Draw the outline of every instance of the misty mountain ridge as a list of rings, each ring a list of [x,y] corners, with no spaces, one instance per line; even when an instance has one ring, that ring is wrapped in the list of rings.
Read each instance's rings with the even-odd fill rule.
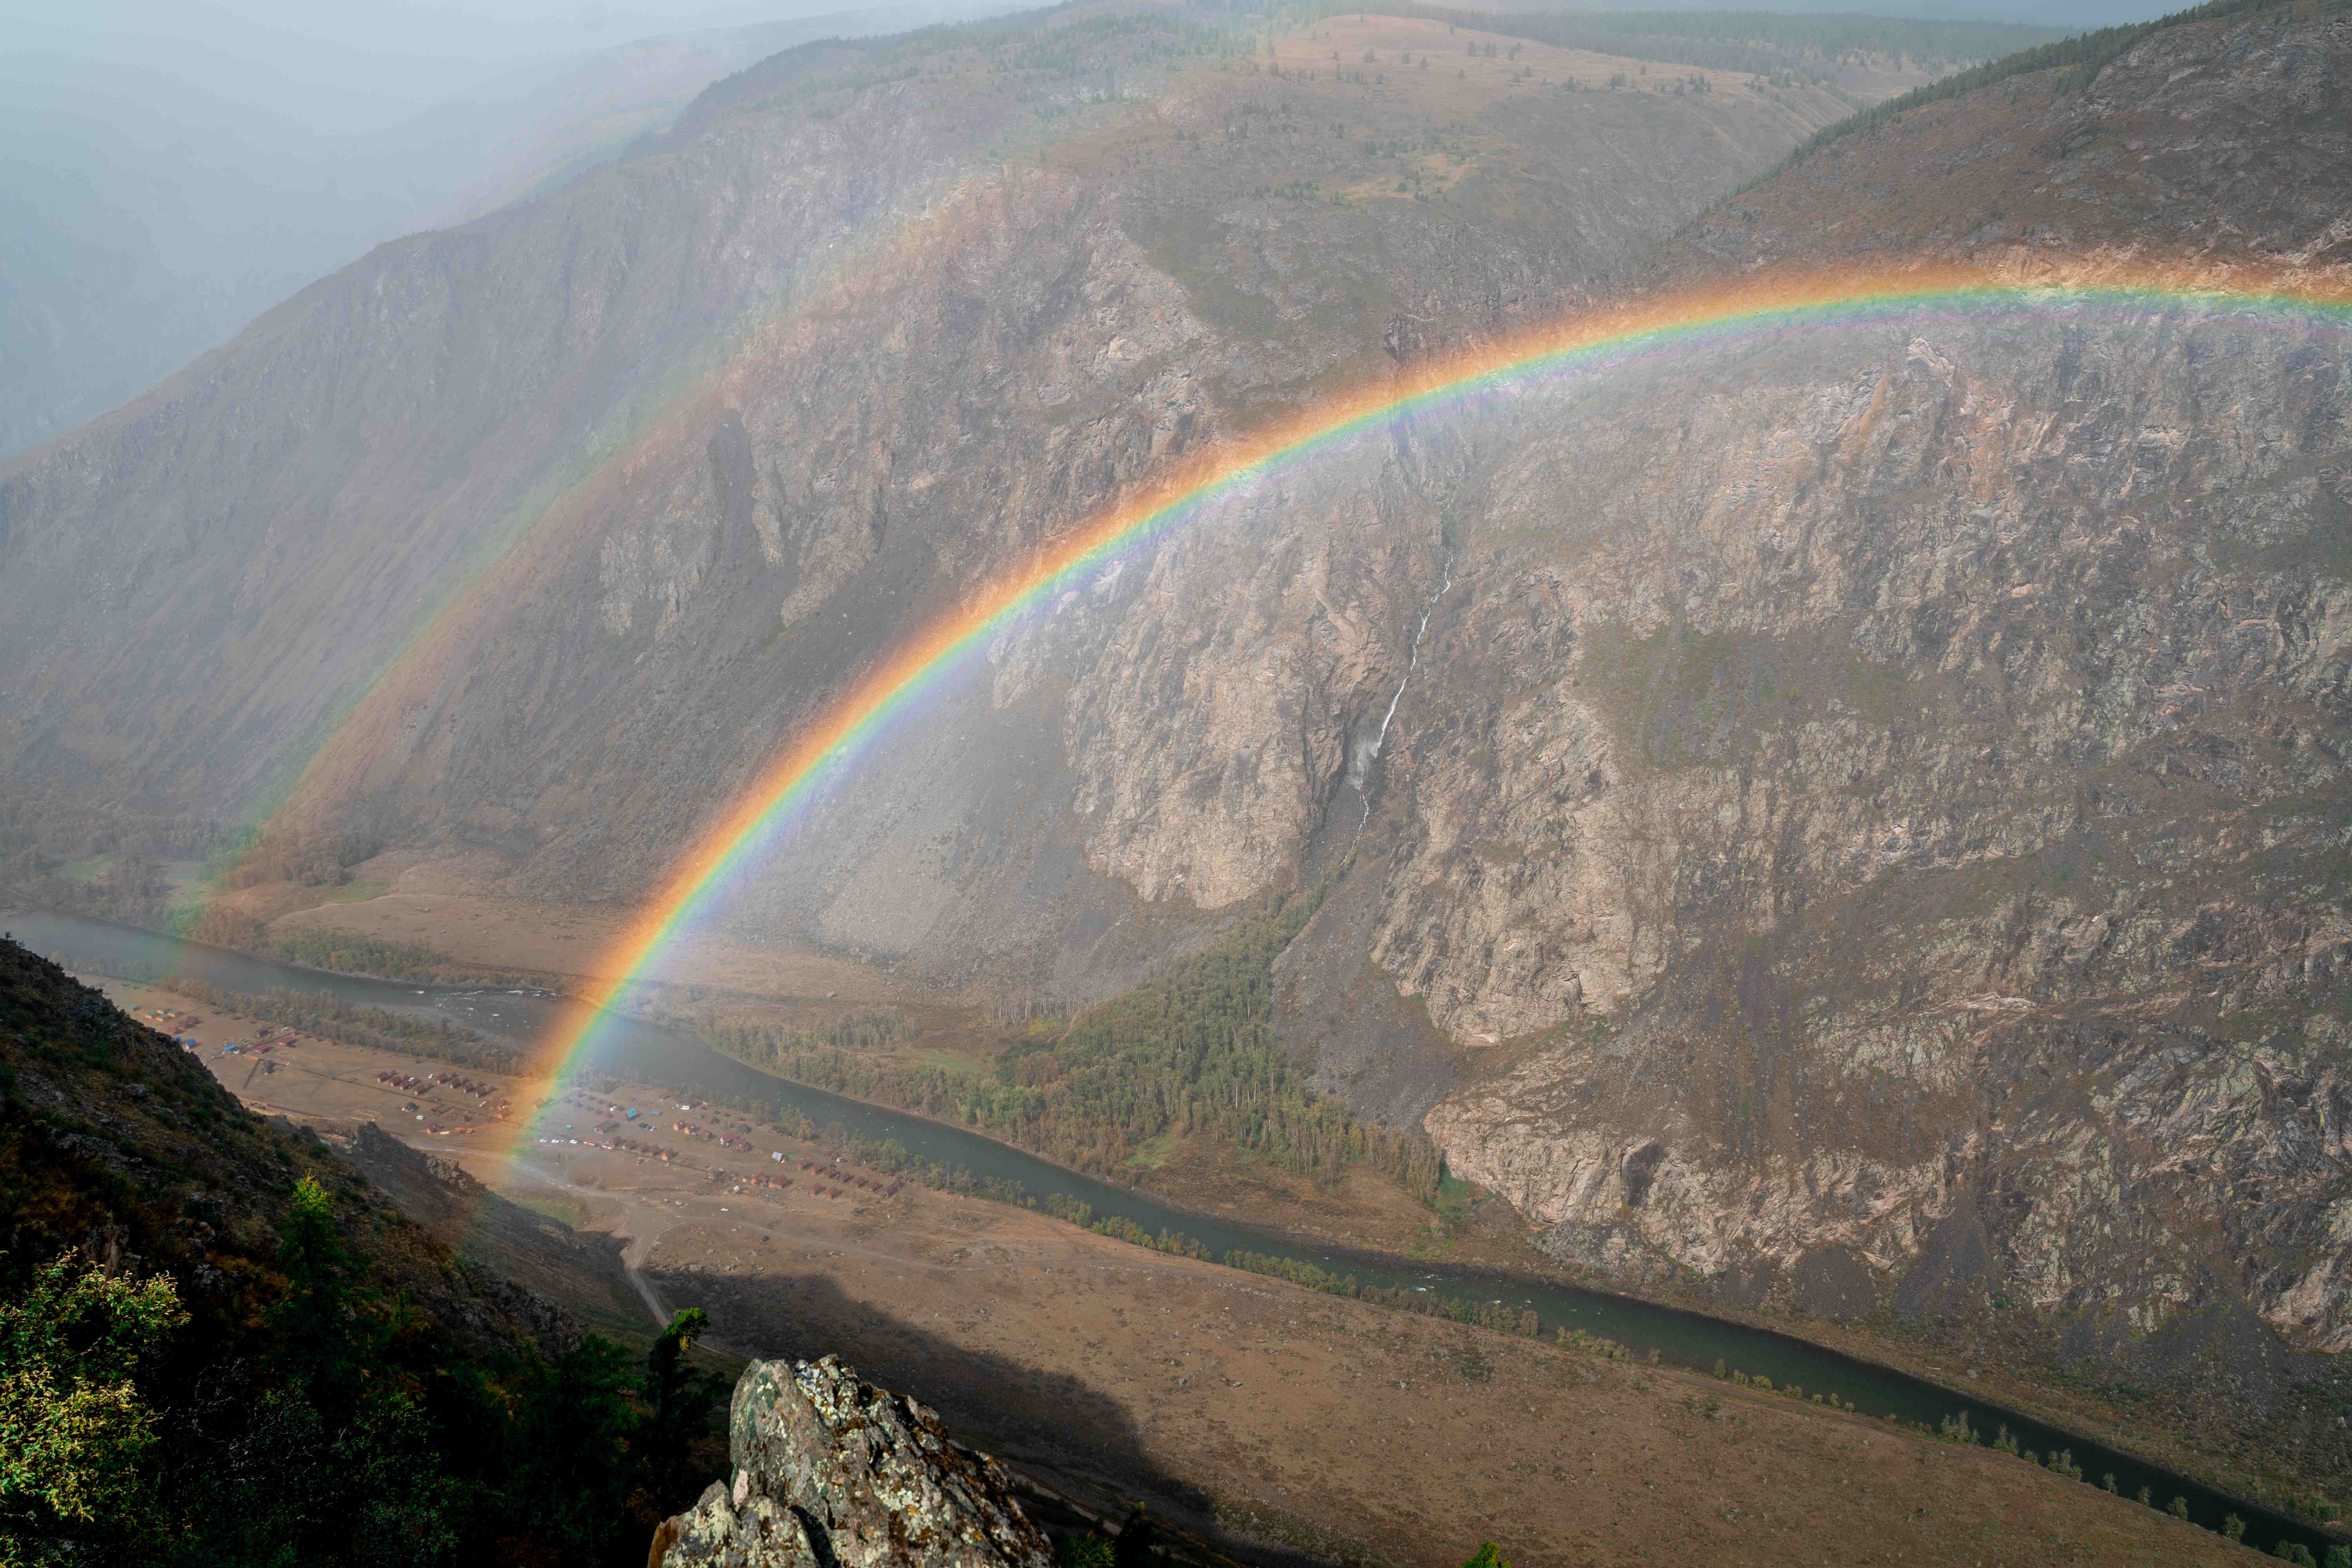
[[[42,81],[35,59],[19,57],[0,102],[0,195],[16,216],[0,245],[0,457],[28,447],[127,400],[307,284],[388,239],[461,222],[564,181],[664,124],[709,83],[803,38],[914,26],[982,8],[912,5],[818,16],[714,32],[651,37],[503,73],[373,129],[327,131],[269,99],[217,93],[157,65],[82,69],[87,81]]]

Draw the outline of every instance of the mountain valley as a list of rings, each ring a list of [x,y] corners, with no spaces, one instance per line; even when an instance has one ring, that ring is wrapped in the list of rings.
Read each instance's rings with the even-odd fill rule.
[[[1821,19],[1816,69],[1748,45],[1412,6],[1348,15],[1111,4],[783,50],[719,81],[623,157],[456,227],[400,239],[304,290],[140,399],[0,468],[0,905],[79,910],[231,947],[403,978],[519,977],[694,1033],[751,1065],[938,1117],[1208,1211],[1426,1258],[1551,1275],[1768,1326],[1998,1398],[2319,1524],[2352,1509],[2352,12],[2224,5],[1944,77],[1979,55],[1872,54]],[[753,828],[740,805],[855,693],[1175,475],[1217,472],[1013,613],[982,621]],[[914,1354],[846,1298],[827,1307],[874,1375],[912,1385]],[[1206,1418],[1155,1460],[1232,1485],[1247,1445]],[[633,946],[688,863],[711,889],[667,946]],[[1052,1221],[1008,1213],[987,1244],[1058,1258]],[[1335,1367],[1375,1309],[1321,1299]],[[1221,1271],[1168,1259],[1206,1321]],[[1045,1356],[970,1324],[958,1352]],[[983,1431],[978,1380],[940,1402]],[[1120,1370],[1122,1422],[1154,1397]]]

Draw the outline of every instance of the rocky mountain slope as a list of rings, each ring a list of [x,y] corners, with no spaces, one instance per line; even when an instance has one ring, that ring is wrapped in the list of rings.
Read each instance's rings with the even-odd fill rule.
[[[1726,79],[1704,91],[1611,90],[1642,64],[1396,19],[1296,30],[1267,44],[1152,12],[793,50],[714,91],[663,145],[538,203],[394,246],[298,298],[153,395],[0,477],[0,631],[10,672],[0,753],[13,798],[138,812],[259,810],[308,766],[291,818],[415,843],[453,834],[512,854],[520,889],[544,898],[630,897],[838,680],[959,591],[1083,516],[1154,463],[1424,346],[1517,321],[1631,268],[1702,205],[1841,110]],[[1121,787],[1085,749],[1018,802],[1009,786],[1062,721],[1046,689],[1012,674],[951,731],[943,777],[908,759],[889,844],[848,822],[751,912],[837,942],[977,960],[1051,947],[1076,917],[1186,881],[1217,903],[1296,856],[1282,846],[1330,776],[1328,733],[1265,763],[1256,794],[1286,803],[1276,839],[1218,869],[1164,861],[1166,828],[1082,826],[1078,807]],[[1337,562],[1361,602],[1329,628],[1334,712],[1373,701],[1423,548],[1397,541]]]
[[[1760,341],[1741,352],[1738,374],[1643,366],[1515,429],[1432,634],[1398,805],[1360,925],[1377,962],[1451,1038],[1500,1046],[1428,1118],[1458,1168],[1509,1195],[1559,1256],[1626,1280],[1706,1277],[1727,1298],[1934,1323],[2149,1394],[2221,1391],[2216,1442],[2324,1474],[2345,1452],[2323,1417],[2252,1443],[2313,1353],[2352,1349],[2344,1271],[2352,894],[2346,879],[2352,521],[2346,337],[2332,320],[2271,316],[2217,299],[2188,310],[1963,314]],[[1851,138],[1712,214],[1663,253],[1661,283],[1750,270],[1963,258],[2034,278],[2063,256],[2087,276],[2177,244],[2217,290],[2275,268],[2322,284],[2352,264],[2344,221],[2351,18],[2202,23],[2157,34],[2071,98],[2028,76]],[[1550,526],[1496,526],[1555,510],[1573,472],[1573,513]]]
[[[2352,557],[2345,335],[2327,317],[2207,301],[1876,313],[1657,354],[1391,425],[1238,492],[997,638],[731,890],[740,931],[809,938],[937,981],[1075,1005],[1108,994],[1270,888],[1329,881],[1324,908],[1281,961],[1276,1022],[1360,1111],[1428,1125],[1454,1163],[1531,1215],[1555,1254],[1624,1281],[1702,1280],[1728,1298],[2021,1329],[2105,1378],[2214,1391],[2268,1412],[2308,1355],[2352,1349],[2344,1238]],[[2154,256],[2232,279],[2342,277],[2352,22],[2330,12],[2212,18],[2158,33],[2073,94],[2050,72],[1916,110],[1705,210],[1814,128],[1790,95],[1411,18],[1338,18],[1263,37],[1209,33],[1167,13],[1072,13],[1040,26],[787,54],[709,98],[664,144],[538,204],[391,248],[307,293],[143,402],[0,473],[0,779],[41,809],[158,816],[287,797],[275,829],[497,851],[519,898],[626,901],[845,679],[946,605],[1169,462],[1286,411],[1594,298],[1790,270],[1968,258],[2021,280],[2115,277]],[[2330,1428],[2294,1461],[2323,1468],[2345,1440]]]
[[[172,1273],[200,1329],[248,1333],[285,1286],[276,1252],[295,1184],[309,1176],[343,1202],[342,1226],[352,1247],[369,1259],[385,1289],[400,1293],[440,1332],[458,1337],[475,1354],[554,1353],[577,1341],[580,1331],[562,1308],[457,1255],[399,1210],[316,1137],[251,1115],[190,1055],[11,941],[0,947],[0,1200],[9,1284],[70,1248],[111,1269]]]

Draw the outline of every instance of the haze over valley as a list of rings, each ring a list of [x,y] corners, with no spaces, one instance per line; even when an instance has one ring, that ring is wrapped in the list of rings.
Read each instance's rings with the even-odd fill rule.
[[[2352,1563],[2352,12],[2228,0],[2173,17],[1271,8],[1087,0],[1049,10],[726,16],[645,42],[502,55],[530,19],[488,9],[429,108],[315,155],[139,152],[140,117],[29,104],[5,176],[31,192],[1,319],[0,908],[8,910],[0,1312],[150,1325],[115,1384],[149,1424],[0,1498],[29,1562],[350,1553],[320,1521],[377,1506],[401,1561],[826,1561],[942,1530],[979,1554],[856,1561],[1309,1563],[1791,1562],[1834,1540],[1854,1559]],[[291,1446],[316,1463],[232,1541],[183,1454]],[[422,1481],[368,1480],[336,1458],[400,1421]],[[103,149],[167,210],[218,209],[176,232],[89,173]],[[203,1393],[230,1365],[266,1426]],[[26,1379],[75,1377],[0,1333]]]

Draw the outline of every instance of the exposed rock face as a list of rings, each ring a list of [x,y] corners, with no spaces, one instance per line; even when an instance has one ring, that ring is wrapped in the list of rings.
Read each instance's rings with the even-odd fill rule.
[[[304,778],[285,820],[408,843],[459,839],[510,856],[520,895],[635,899],[771,752],[880,652],[1175,456],[1404,356],[1496,331],[1628,272],[1681,222],[1814,127],[1731,77],[1704,96],[1530,90],[1427,71],[1376,87],[1277,78],[1195,57],[1174,19],[1055,22],[1050,48],[1019,28],[874,78],[860,44],[796,49],[716,89],[659,146],[461,229],[404,240],[309,290],[142,402],[0,471],[0,776],[12,795],[67,805],[178,802],[229,816],[275,776]],[[1043,659],[1002,647],[992,681],[912,726],[882,788],[856,791],[736,906],[746,923],[955,971],[998,959],[1065,993],[1100,994],[1139,956],[1093,944],[1142,894],[1187,912],[1295,875],[1354,731],[1394,688],[1403,617],[1426,596],[1435,524],[1412,462],[1334,489],[1328,537],[1296,545],[1272,509],[1256,560],[1213,552],[1133,565],[1117,588],[1063,609]],[[1203,598],[1186,574],[1244,568]],[[1444,201],[1405,188],[1442,164]]]
[[[994,1460],[953,1449],[935,1416],[910,1398],[877,1390],[831,1356],[815,1363],[754,1362],[738,1383],[729,1414],[732,1483],[713,1483],[690,1511],[667,1521],[656,1535],[653,1560],[662,1568],[1050,1568],[1054,1555],[1045,1535],[1024,1516]]]
[[[2352,588],[2337,562],[2352,527],[2341,338],[2326,322],[2242,324],[2226,310],[2160,322],[1944,320],[1754,347],[1738,386],[1710,390],[1697,368],[1624,377],[1528,426],[1496,489],[1530,518],[1564,473],[1578,475],[1577,510],[1552,528],[1473,536],[1411,726],[1410,805],[1399,813],[1374,955],[1456,1037],[1494,1042],[1557,1030],[1429,1113],[1459,1170],[1507,1194],[1580,1258],[1631,1228],[1653,1259],[1713,1274],[1751,1244],[1788,1268],[1817,1247],[1851,1246],[1888,1275],[1906,1268],[1962,1193],[1975,1194],[2006,1287],[2056,1312],[2114,1310],[2145,1330],[2234,1273],[2268,1319],[2316,1348],[2352,1346],[2336,1215],[2352,1189],[2343,1006],[2352,934],[2342,875],[2351,738]]]
[[[1460,1171],[1495,1185],[1545,1225],[1559,1255],[1633,1280],[1675,1267],[1850,1314],[1858,1258],[1905,1315],[1972,1314],[1998,1296],[2064,1320],[2072,1353],[2134,1359],[2126,1342],[2170,1321],[2242,1326],[2245,1306],[2302,1350],[2352,1349],[2345,1214],[2352,1211],[2352,892],[2343,879],[2352,752],[2352,394],[2342,331],[2320,315],[2283,321],[2221,300],[2153,319],[1941,320],[1752,346],[1735,375],[1638,372],[1511,434],[1432,647],[1424,707],[1409,711],[1410,804],[1397,814],[1374,955],[1455,1039],[1530,1042],[1428,1115]],[[2157,170],[2223,289],[2238,262],[2289,256],[2318,280],[2341,275],[2348,162],[2320,152],[2344,127],[2352,24],[2184,27],[2157,36],[2070,100],[2032,79],[1924,111],[1813,160],[1676,243],[1666,270],[1703,274],[1709,255],[1814,264],[1852,257],[1820,203],[1851,192],[1849,230],[1934,255],[2010,245],[1949,224],[1990,160],[2001,209],[2102,240],[2140,233]],[[2278,167],[2279,180],[2233,181],[2230,167]]]

